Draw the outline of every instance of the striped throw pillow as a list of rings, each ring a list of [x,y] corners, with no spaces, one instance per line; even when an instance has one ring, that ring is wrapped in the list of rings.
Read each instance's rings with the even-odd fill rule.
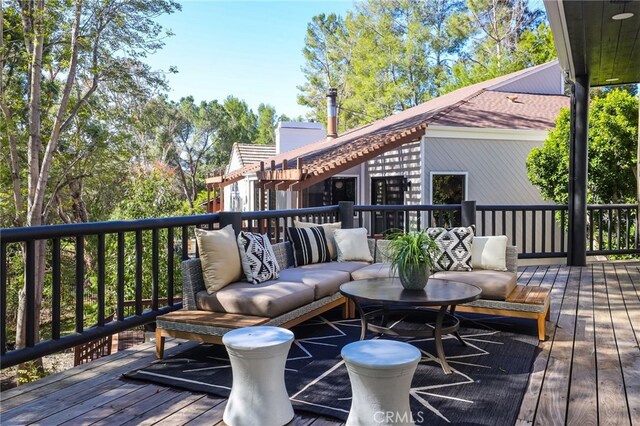
[[[287,230],[288,237],[292,244],[294,256],[295,266],[299,266],[316,263],[328,262],[331,260],[328,248],[326,236],[323,227],[315,227],[303,228],[289,227]]]

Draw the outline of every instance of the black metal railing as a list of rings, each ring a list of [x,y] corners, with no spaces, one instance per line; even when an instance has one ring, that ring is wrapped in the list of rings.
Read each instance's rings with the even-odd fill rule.
[[[269,234],[273,242],[285,241],[285,230],[297,219],[320,223],[341,221],[344,227],[361,226],[367,228],[370,235],[383,234],[391,230],[420,230],[435,226],[447,227],[476,224],[476,235],[507,235],[512,243],[520,247],[520,258],[564,257],[567,252],[567,206],[551,205],[476,205],[474,201],[457,205],[353,206],[352,202],[333,206],[292,210],[213,214],[182,217],[1,229],[0,236],[0,363],[4,368],[62,350],[153,321],[157,316],[182,307],[174,300],[180,293],[180,261],[198,255],[193,234],[193,227],[213,229],[232,224],[237,231],[241,229]],[[588,255],[607,255],[640,254],[637,205],[589,205],[588,210]],[[7,349],[9,314],[15,323],[15,311],[9,308],[9,298],[14,308],[17,304],[17,289],[25,283],[26,347],[12,350]],[[36,318],[36,261],[41,252],[45,254],[45,309],[51,322],[47,333],[35,334],[40,318]],[[64,313],[71,316],[73,330],[66,334],[62,326]],[[109,322],[104,321],[113,312],[117,320]],[[151,307],[145,309],[145,299],[151,299]],[[90,316],[89,305],[96,312]],[[70,300],[71,306],[64,305]]]
[[[448,227],[459,226],[462,222],[462,205],[391,205],[355,206],[354,209],[356,226],[366,227],[371,235],[383,235],[389,232],[415,230],[419,231],[431,227]]]
[[[439,226],[449,227],[476,224],[476,235],[507,235],[511,244],[519,247],[519,258],[554,258],[567,256],[568,242],[567,228],[568,222],[568,205],[477,205],[473,202],[464,202],[459,205],[398,205],[354,206],[356,226],[366,227],[370,235],[379,235],[396,230],[421,230],[428,227]],[[588,226],[588,244],[587,255],[635,255],[640,254],[637,223],[638,213],[638,205],[591,205],[587,206]]]
[[[640,247],[638,239],[639,235],[638,224],[638,205],[611,204],[609,205],[587,205],[588,241],[587,255],[614,255],[637,254]]]
[[[294,219],[324,222],[337,221],[339,206],[332,206],[297,210],[210,214],[168,218],[57,225],[1,229],[0,237],[0,365],[5,368],[151,322],[158,316],[182,307],[175,299],[180,293],[180,261],[198,255],[193,228],[213,229],[232,224],[236,228],[268,233],[275,242],[284,240],[284,229],[292,224]],[[25,348],[8,350],[9,303],[16,308],[18,296],[15,290],[9,296],[7,289],[21,287],[25,282]],[[51,319],[49,328],[36,335],[41,318],[36,318],[36,265],[39,253],[44,253],[45,270],[43,308]],[[73,318],[73,331],[61,328],[66,313]],[[105,318],[114,312],[116,321],[105,322]],[[15,326],[17,309],[12,309],[11,318]],[[41,243],[45,246],[43,251],[36,250]],[[145,309],[147,299],[151,300],[150,307]],[[110,294],[115,300],[108,304]],[[9,287],[10,276],[13,281]]]
[[[0,321],[0,348],[2,368],[11,366],[153,321],[159,315],[181,307],[181,303],[174,303],[176,284],[176,262],[187,258],[190,229],[195,226],[213,227],[219,220],[218,214],[183,217],[43,226],[0,229],[0,293],[2,297]],[[25,287],[25,348],[7,351],[8,302],[7,298],[8,278],[11,272],[23,272]],[[40,319],[35,317],[36,289],[36,262],[42,253],[46,258],[41,261],[46,270],[43,284],[45,293],[51,295],[42,308],[49,310],[51,319],[50,338],[40,341],[36,333]],[[65,291],[70,293],[76,332],[64,335],[61,327],[64,301],[62,297]],[[105,318],[113,312],[107,312],[107,280],[113,285],[117,321],[105,323]],[[90,287],[96,287],[95,301],[95,318],[88,319],[85,293]],[[135,303],[135,315],[125,316],[125,300],[131,292]],[[143,291],[145,274],[150,277],[150,295],[145,295]],[[151,308],[143,312],[143,300],[144,296],[152,298]],[[164,280],[160,282],[160,253],[163,252]],[[161,293],[166,297],[166,305],[160,306],[158,302]],[[87,269],[87,255],[92,257],[92,269]],[[38,244],[45,244],[44,250],[35,252]],[[151,264],[151,271],[144,271],[145,262]],[[150,235],[150,248],[142,243]],[[128,265],[134,270],[132,276],[127,276]]]
[[[276,210],[270,211],[263,211],[243,212],[239,215],[242,221],[242,229],[251,232],[265,233],[271,237],[272,242],[281,242],[285,240],[285,228],[294,226],[293,220],[298,220],[316,223],[326,223],[339,221],[339,210],[338,206],[325,206],[319,207],[281,211]]]
[[[568,207],[564,205],[478,205],[476,212],[476,235],[507,235],[511,244],[519,247],[519,258],[542,258],[563,257],[567,256],[567,246],[568,242],[567,235]]]

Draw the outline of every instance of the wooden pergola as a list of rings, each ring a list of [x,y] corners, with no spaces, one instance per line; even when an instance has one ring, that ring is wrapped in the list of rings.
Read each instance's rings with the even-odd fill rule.
[[[427,122],[417,122],[411,119],[410,128],[404,127],[398,130],[385,128],[384,131],[369,133],[353,138],[347,138],[348,134],[343,135],[344,140],[336,139],[336,143],[326,147],[301,154],[293,159],[283,158],[279,162],[272,158],[268,165],[262,161],[253,167],[249,167],[241,173],[235,172],[226,174],[219,170],[207,177],[206,181],[209,201],[211,192],[217,190],[221,193],[225,187],[241,180],[249,173],[255,172],[257,180],[255,188],[259,189],[260,210],[265,210],[268,191],[290,191],[297,194],[297,208],[303,207],[302,191],[337,174],[359,165],[391,150],[396,149],[405,144],[420,140],[425,133],[427,126]],[[224,209],[224,197],[221,196],[220,210]]]

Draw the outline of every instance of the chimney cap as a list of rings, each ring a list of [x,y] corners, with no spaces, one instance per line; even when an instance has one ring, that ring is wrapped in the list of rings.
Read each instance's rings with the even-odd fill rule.
[[[327,94],[328,97],[333,97],[337,96],[337,88],[329,88]]]

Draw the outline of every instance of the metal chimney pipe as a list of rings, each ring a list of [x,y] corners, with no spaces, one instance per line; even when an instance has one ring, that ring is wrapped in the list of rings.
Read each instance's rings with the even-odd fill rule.
[[[337,95],[337,88],[329,88],[327,95],[327,138],[337,138],[337,101],[336,103]]]

